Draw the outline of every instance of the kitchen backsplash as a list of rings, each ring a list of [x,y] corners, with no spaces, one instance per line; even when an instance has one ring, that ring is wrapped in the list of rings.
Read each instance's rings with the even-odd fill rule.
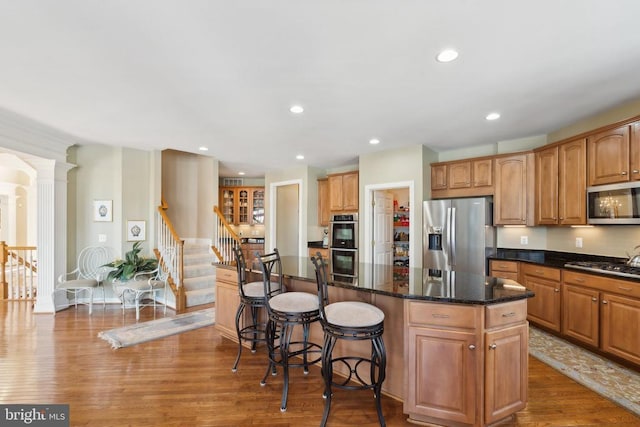
[[[626,257],[626,252],[630,253],[634,252],[634,247],[640,244],[640,226],[617,226],[575,227],[534,227],[498,228],[497,246],[505,248],[530,249],[543,249],[555,251],[580,253],[618,257]]]

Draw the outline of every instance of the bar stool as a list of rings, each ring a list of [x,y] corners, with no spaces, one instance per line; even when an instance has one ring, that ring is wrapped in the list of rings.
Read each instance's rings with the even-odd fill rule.
[[[324,340],[322,354],[322,373],[325,384],[325,390],[322,396],[326,399],[321,427],[326,425],[330,410],[332,394],[332,387],[350,390],[373,389],[378,417],[381,426],[386,426],[381,407],[381,388],[385,378],[386,364],[386,352],[382,336],[384,329],[384,312],[371,304],[355,301],[343,301],[329,304],[326,265],[321,255],[318,252],[316,257],[310,257],[316,271],[316,275],[320,308],[320,319],[324,333]],[[338,340],[357,341],[371,340],[371,354],[370,358],[355,356],[345,356],[333,358],[332,353]],[[349,369],[349,374],[344,380],[338,381],[333,378],[333,366],[336,362]],[[369,366],[369,379],[365,380],[366,375],[364,371]],[[359,384],[348,384],[353,380]]]
[[[251,342],[251,352],[255,353],[257,343],[262,342],[266,343],[266,320],[261,322],[258,318],[260,308],[266,308],[265,301],[264,285],[262,281],[251,282],[247,283],[247,274],[245,258],[239,245],[234,245],[233,250],[236,260],[236,264],[238,276],[238,290],[240,298],[240,302],[236,313],[235,322],[239,346],[238,353],[231,371],[236,373],[243,347],[243,342]],[[245,307],[249,307],[251,316],[250,324],[241,325]]]
[[[285,412],[287,408],[287,402],[289,382],[289,367],[303,367],[305,375],[309,372],[309,365],[319,362],[321,358],[321,345],[309,341],[310,324],[320,320],[319,303],[316,295],[304,292],[287,292],[284,286],[281,259],[277,249],[270,253],[262,255],[257,254],[263,273],[264,289],[267,311],[269,318],[266,331],[269,357],[269,364],[261,383],[263,387],[269,374],[276,375],[276,367],[281,366],[283,370],[283,388],[280,411]],[[295,327],[302,327],[302,341],[291,341]],[[302,361],[293,360],[302,356]],[[272,275],[277,275],[277,280],[273,279]]]

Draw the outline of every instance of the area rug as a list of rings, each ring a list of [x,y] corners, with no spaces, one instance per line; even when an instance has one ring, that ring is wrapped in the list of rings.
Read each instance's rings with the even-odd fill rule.
[[[114,349],[126,347],[184,332],[215,324],[215,307],[203,310],[195,311],[178,315],[135,324],[123,327],[100,332],[97,336],[109,342]]]
[[[534,327],[530,327],[529,352],[532,356],[559,371],[579,383],[640,416],[640,374],[599,356],[584,349]]]

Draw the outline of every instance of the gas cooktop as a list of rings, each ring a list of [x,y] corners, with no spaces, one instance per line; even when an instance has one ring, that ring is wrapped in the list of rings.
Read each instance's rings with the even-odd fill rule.
[[[608,274],[638,279],[640,279],[640,267],[633,267],[622,263],[606,262],[569,262],[564,265],[567,267],[590,271],[604,274]]]

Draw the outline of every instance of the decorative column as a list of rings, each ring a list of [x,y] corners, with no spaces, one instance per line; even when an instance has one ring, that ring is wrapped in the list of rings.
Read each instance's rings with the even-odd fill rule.
[[[37,299],[33,311],[37,313],[54,313],[55,309],[52,298],[57,276],[66,271],[67,205],[67,172],[75,165],[44,159],[32,159],[28,162],[37,170],[37,227],[38,267],[38,280]]]

